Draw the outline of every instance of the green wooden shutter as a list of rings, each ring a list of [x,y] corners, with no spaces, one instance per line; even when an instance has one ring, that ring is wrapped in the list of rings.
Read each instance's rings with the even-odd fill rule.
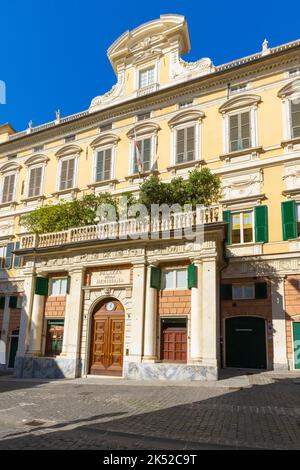
[[[227,232],[226,238],[225,240],[227,244],[231,244],[231,229],[230,212],[229,210],[225,210],[224,212],[223,210],[223,220],[228,223],[227,228]]]
[[[20,267],[20,256],[16,255],[14,255],[14,259],[13,264],[14,268],[16,268]],[[15,243],[15,250],[18,250],[20,247],[20,243],[19,241]]]
[[[255,283],[255,299],[264,299],[268,297],[267,292],[267,283],[265,282],[261,282],[259,283]]]
[[[14,248],[14,243],[8,243],[6,248],[5,263],[5,267],[6,269],[10,269],[12,266],[12,256],[13,256],[12,252]]]
[[[153,288],[160,289],[161,287],[161,271],[159,268],[151,266],[150,283],[150,287]]]
[[[35,294],[40,295],[47,296],[48,294],[48,278],[40,277],[36,277],[35,286]]]
[[[1,296],[3,297],[0,297],[0,309],[4,309],[5,305],[5,296]]]
[[[9,301],[9,308],[16,308],[17,306],[17,298],[18,300],[17,296],[10,296]]]
[[[189,265],[187,269],[188,283],[188,288],[190,289],[194,287],[197,287],[197,269],[196,267],[193,263]]]
[[[221,287],[221,299],[224,300],[232,300],[232,284],[222,284]]]
[[[287,240],[296,238],[297,236],[297,227],[296,206],[296,202],[293,200],[288,200],[290,201],[285,201],[281,203],[282,217],[282,222],[283,240]]]
[[[258,242],[268,242],[268,209],[266,205],[261,205],[256,207],[255,208],[255,241]]]
[[[69,294],[70,292],[71,278],[72,277],[68,276],[67,281],[66,293]]]

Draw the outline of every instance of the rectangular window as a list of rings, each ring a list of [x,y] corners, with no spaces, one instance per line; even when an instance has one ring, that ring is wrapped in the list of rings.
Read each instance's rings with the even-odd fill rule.
[[[289,72],[289,77],[295,77],[300,75],[300,67],[295,69],[294,69],[290,71]]]
[[[231,115],[229,117],[229,126],[230,130],[229,132],[230,148],[230,152],[241,150],[251,147],[250,132],[250,111],[237,114]]]
[[[67,294],[68,282],[68,278],[66,277],[64,278],[52,278],[50,282],[50,290],[49,295],[52,296],[63,296]]]
[[[15,174],[9,174],[4,177],[3,185],[2,198],[2,203],[5,203],[13,201],[14,197],[15,179]]]
[[[62,190],[68,189],[73,187],[74,183],[75,158],[70,158],[61,161],[61,170],[60,181],[60,185],[59,189]]]
[[[192,126],[181,129],[179,129],[175,132],[177,133],[176,138],[176,164],[178,164],[194,160],[195,158],[195,126]]]
[[[166,270],[163,272],[162,283],[163,283],[162,288],[171,290],[178,289],[187,289],[187,269],[183,268],[183,269]]]
[[[70,136],[66,136],[64,140],[65,140],[65,143],[71,142],[75,140],[76,136],[74,135],[68,135]]]
[[[46,348],[45,355],[51,357],[60,355],[62,349],[64,330],[64,320],[48,320],[47,323],[46,344]]]
[[[147,112],[139,114],[137,116],[137,121],[143,121],[149,119],[150,119],[151,115],[151,113],[150,112]]]
[[[107,148],[109,149],[102,150],[97,152],[96,169],[95,180],[96,182],[100,181],[109,180],[111,177],[111,168],[112,152],[112,148]]]
[[[297,210],[297,237],[300,237],[300,204],[297,204],[296,208]]]
[[[35,146],[33,149],[33,152],[39,152],[43,150],[44,149],[44,145],[37,145],[39,146]]]
[[[292,138],[295,138],[300,137],[300,98],[297,100],[291,101],[291,116],[292,134]]]
[[[137,173],[139,170],[139,164],[138,160],[141,159],[140,160],[142,167],[142,171],[145,172],[150,170],[151,160],[151,148],[152,142],[151,138],[147,138],[145,139],[139,140],[136,144],[138,148],[134,147],[134,164],[133,173]]]
[[[233,284],[232,287],[232,299],[236,300],[249,299],[254,299],[255,297],[255,293],[254,284],[238,285]]]
[[[238,85],[234,85],[230,86],[230,94],[235,94],[243,92],[247,89],[247,84],[236,84]]]
[[[42,167],[35,167],[37,168],[32,168],[30,169],[29,180],[28,193],[28,197],[32,197],[37,196],[41,194],[42,171]]]
[[[154,83],[155,69],[154,67],[151,67],[140,71],[139,74],[139,88],[143,88]]]
[[[253,211],[244,212],[231,214],[231,243],[234,244],[244,243],[248,243],[253,241],[253,231],[254,227],[253,218]]]
[[[100,132],[104,132],[112,129],[112,123],[107,123],[100,126]]]
[[[189,100],[187,101],[181,102],[178,104],[178,108],[180,109],[184,109],[189,107],[193,105],[193,100]]]

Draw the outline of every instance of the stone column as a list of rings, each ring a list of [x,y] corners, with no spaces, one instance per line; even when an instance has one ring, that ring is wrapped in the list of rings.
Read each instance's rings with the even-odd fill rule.
[[[154,362],[157,358],[156,352],[157,346],[157,290],[150,287],[151,268],[150,264],[147,268],[146,287],[146,297],[145,314],[144,337],[144,351],[143,362]]]
[[[145,306],[145,290],[146,276],[145,263],[141,261],[141,263],[133,265],[133,276],[132,299],[132,327],[131,344],[129,354],[129,360],[136,362],[140,362],[142,357],[143,345],[143,341]]]
[[[67,297],[65,317],[63,343],[61,357],[66,357],[73,360],[76,368],[80,352],[81,323],[82,311],[82,288],[84,280],[84,268],[80,267],[81,268],[76,268],[69,272],[70,278],[70,291]]]
[[[44,318],[44,305],[45,297],[41,295],[34,294],[33,300],[32,311],[30,326],[30,337],[28,354],[34,356],[38,356],[42,355],[41,347],[42,347],[43,320]]]
[[[7,346],[9,323],[9,297],[10,299],[9,295],[5,296],[5,303],[3,313],[3,317],[2,326],[0,326],[1,333],[0,346],[0,365],[2,365],[6,366],[7,362]]]
[[[22,302],[19,337],[17,356],[24,356],[29,347],[30,327],[30,322],[31,318],[32,308],[34,293],[35,279],[34,272],[29,273],[25,273],[24,286],[24,292]]]
[[[288,369],[287,349],[286,340],[286,331],[285,308],[285,304],[284,285],[285,281],[284,277],[272,277],[271,282],[272,313],[273,341],[273,349],[274,353],[273,364],[274,369]]]
[[[218,338],[217,337],[218,326],[217,322],[219,321],[218,314],[219,310],[218,306],[217,291],[217,262],[216,255],[208,258],[203,258],[202,263],[202,294],[203,292],[202,305],[203,312],[202,319],[202,362],[204,366],[218,367],[217,342]]]
[[[202,349],[201,333],[202,327],[202,306],[201,302],[202,296],[201,297],[202,281],[202,266],[201,261],[195,259],[194,264],[197,270],[196,275],[197,282],[197,286],[191,289],[191,311],[190,340],[190,363],[201,363]]]

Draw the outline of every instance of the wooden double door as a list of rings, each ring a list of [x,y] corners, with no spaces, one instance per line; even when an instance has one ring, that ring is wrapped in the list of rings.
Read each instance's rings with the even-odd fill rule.
[[[123,367],[124,332],[124,325],[125,319],[123,307],[120,303],[112,299],[103,303],[99,309],[95,312],[93,317],[92,334],[91,354],[90,361],[90,374],[103,375],[121,376]]]

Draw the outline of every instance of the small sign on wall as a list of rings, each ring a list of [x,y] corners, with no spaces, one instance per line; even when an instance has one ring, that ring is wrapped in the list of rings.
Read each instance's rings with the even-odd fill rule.
[[[111,269],[113,270],[108,270],[93,272],[91,275],[91,286],[107,286],[122,285],[126,285],[130,284],[130,269]]]

